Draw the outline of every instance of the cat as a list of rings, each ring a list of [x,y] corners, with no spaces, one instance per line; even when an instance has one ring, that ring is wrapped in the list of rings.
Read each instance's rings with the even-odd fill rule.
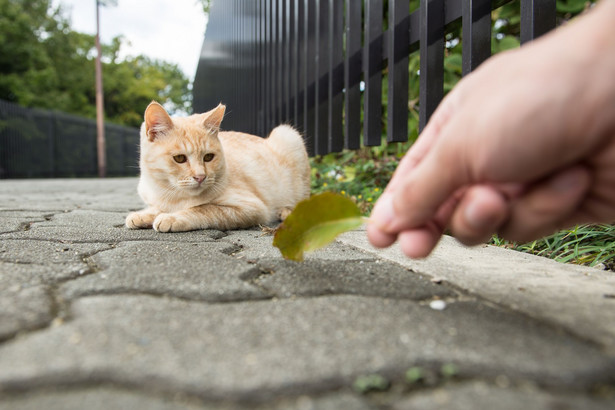
[[[225,106],[221,104],[211,111],[186,117],[171,117],[161,105],[154,101],[146,108],[140,135],[140,178],[137,191],[147,207],[142,210],[130,213],[126,219],[126,226],[131,229],[152,228],[159,232],[177,232],[204,229],[229,230],[271,224],[285,219],[299,201],[309,197],[311,171],[305,146],[301,135],[289,125],[282,125],[274,128],[266,139],[245,133],[220,131],[220,125],[225,112]]]

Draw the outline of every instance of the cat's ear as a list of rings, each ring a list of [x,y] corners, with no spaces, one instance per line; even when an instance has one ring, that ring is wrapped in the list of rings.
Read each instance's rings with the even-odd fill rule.
[[[145,123],[146,134],[150,142],[154,141],[158,137],[166,133],[173,128],[172,120],[166,111],[159,103],[152,101],[146,109],[144,117]]]
[[[221,122],[224,116],[226,106],[219,104],[216,108],[204,114],[203,125],[209,132],[213,133],[217,133],[219,130]]]

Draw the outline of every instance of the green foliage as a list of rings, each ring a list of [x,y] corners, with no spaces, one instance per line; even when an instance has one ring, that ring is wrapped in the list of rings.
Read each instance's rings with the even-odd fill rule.
[[[332,153],[325,156],[311,158],[312,174],[312,192],[317,193],[329,191],[336,192],[351,199],[356,203],[363,214],[368,214],[386,186],[398,164],[400,158],[406,150],[409,144],[388,145],[384,142],[380,147],[364,148],[358,151],[345,151],[341,153]]]
[[[542,239],[523,244],[513,243],[494,236],[491,243],[495,245],[554,259],[558,261],[592,266],[603,264],[608,270],[615,270],[615,225],[584,225],[561,231]]]
[[[330,192],[320,194],[315,195],[308,199],[300,202],[293,211],[278,228],[273,241],[273,245],[279,248],[284,258],[299,261],[303,260],[303,254],[325,246],[334,240],[339,234],[358,227],[364,222],[359,210],[354,203],[347,198]]]
[[[95,76],[94,61],[95,57],[94,36],[73,31],[60,6],[53,8],[51,0],[0,0],[0,98],[25,106],[52,109],[95,118]],[[155,99],[164,104],[169,111],[189,111],[191,105],[189,87],[189,81],[176,65],[140,56],[119,61],[119,53],[124,41],[122,37],[116,37],[110,44],[102,44],[105,105],[106,116],[109,121],[132,126],[139,126],[142,121],[143,110],[150,101]]]
[[[208,15],[210,11],[210,10],[213,0],[196,0],[196,2],[201,4],[202,5],[204,14]]]
[[[587,8],[589,1],[585,0],[557,0],[556,5],[557,11],[560,13],[577,14],[583,11]],[[590,2],[592,3],[596,0]]]
[[[418,366],[414,366],[407,370],[405,374],[405,381],[409,384],[414,384],[423,381],[425,377],[425,370],[422,368]]]
[[[389,389],[391,384],[389,380],[382,376],[378,374],[371,374],[367,375],[358,376],[355,380],[353,384],[353,389],[357,392],[363,394],[376,391],[385,391]]]

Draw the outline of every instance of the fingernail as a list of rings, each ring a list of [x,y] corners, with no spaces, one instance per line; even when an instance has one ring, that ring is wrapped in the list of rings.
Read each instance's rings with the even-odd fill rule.
[[[373,210],[370,218],[370,222],[374,223],[379,229],[385,230],[391,223],[395,215],[393,207],[393,199],[392,195],[385,193],[380,198],[376,204]]]

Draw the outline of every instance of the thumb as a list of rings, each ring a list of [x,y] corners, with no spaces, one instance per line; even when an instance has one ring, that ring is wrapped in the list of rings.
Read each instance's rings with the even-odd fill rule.
[[[394,230],[413,228],[424,225],[435,217],[440,207],[460,189],[469,182],[459,157],[450,151],[454,148],[449,144],[438,144],[430,154],[407,176],[394,193],[393,200],[393,212],[396,217],[396,222],[393,226]]]
[[[442,205],[452,198],[456,191],[466,185],[469,181],[461,159],[462,155],[456,147],[442,135],[438,142],[426,153],[424,158],[413,168],[398,176],[396,185],[394,190],[389,190],[387,197],[381,199],[374,209],[371,219],[381,232],[388,234],[396,234],[402,231],[423,226],[434,219]]]

